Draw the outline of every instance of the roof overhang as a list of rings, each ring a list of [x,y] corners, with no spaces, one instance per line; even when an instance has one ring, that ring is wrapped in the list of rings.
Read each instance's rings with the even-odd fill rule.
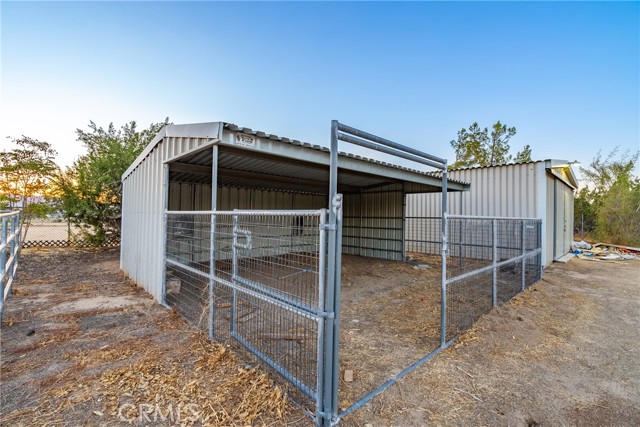
[[[260,132],[226,123],[217,122],[193,125],[169,125],[159,133],[136,161],[141,162],[162,139],[169,136],[211,138],[210,142],[191,151],[168,160],[171,181],[202,183],[211,183],[213,156],[212,146],[218,145],[218,184],[232,186],[321,194],[328,193],[330,153],[327,148]],[[401,184],[406,193],[441,192],[442,184],[441,178],[432,174],[346,153],[338,153],[338,191],[345,193],[354,193],[393,184]],[[469,184],[454,180],[448,180],[448,191],[469,191]],[[124,175],[123,180],[136,166],[135,162]]]
[[[575,190],[579,187],[578,180],[573,170],[570,162],[566,160],[553,159],[545,160],[545,169],[555,177],[574,189]]]

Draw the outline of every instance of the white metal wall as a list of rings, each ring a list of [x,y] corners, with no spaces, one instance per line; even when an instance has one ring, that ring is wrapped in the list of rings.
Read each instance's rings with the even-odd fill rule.
[[[449,178],[470,183],[472,188],[468,192],[448,193],[448,213],[470,215],[542,218],[542,239],[543,261],[545,266],[554,261],[553,243],[554,239],[554,225],[556,229],[556,257],[565,254],[569,249],[573,227],[573,196],[571,187],[547,172],[545,160],[533,163],[499,166],[488,168],[474,168],[449,172]],[[441,217],[441,197],[439,193],[407,195],[406,217]],[[419,234],[420,230],[411,230],[410,225],[420,223],[408,221],[407,237]],[[557,195],[558,200],[554,200],[554,186],[557,186]]]
[[[164,181],[164,161],[193,149],[208,142],[210,138],[201,136],[187,137],[177,137],[165,136],[146,156],[144,160],[123,179],[121,247],[120,267],[133,280],[142,286],[158,300],[161,301],[163,268],[162,268],[164,236],[163,223],[164,197],[163,185]],[[210,133],[215,136],[218,130],[212,129]]]
[[[464,192],[449,193],[447,210],[450,214],[516,217],[537,217],[539,213],[538,209],[537,188],[539,176],[545,177],[544,162],[527,164],[449,171],[449,178],[466,182],[471,184],[471,190]],[[441,196],[439,192],[430,194],[415,194],[407,196],[407,216],[426,216],[441,217]]]

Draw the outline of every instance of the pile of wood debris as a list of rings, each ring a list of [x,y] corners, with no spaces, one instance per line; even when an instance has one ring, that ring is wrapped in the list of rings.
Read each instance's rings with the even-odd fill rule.
[[[640,260],[640,248],[629,247],[604,243],[598,243],[591,245],[583,241],[579,242],[572,242],[572,251],[578,258],[596,261],[613,261],[636,260]]]

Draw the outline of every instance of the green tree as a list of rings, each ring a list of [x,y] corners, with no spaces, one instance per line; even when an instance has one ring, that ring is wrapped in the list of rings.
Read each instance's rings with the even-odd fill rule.
[[[580,168],[582,174],[588,185],[579,191],[575,200],[575,220],[578,225],[584,218],[585,230],[591,233],[593,238],[610,243],[636,246],[640,246],[640,180],[632,173],[640,154],[627,152],[619,156],[619,149],[615,147],[604,159],[600,151],[587,168]]]
[[[139,130],[135,121],[129,122],[117,130],[112,123],[105,129],[97,126],[94,122],[90,122],[88,131],[76,129],[77,138],[87,149],[87,153],[76,160],[72,166],[58,175],[57,182],[65,215],[82,229],[86,239],[95,244],[100,244],[106,241],[110,235],[119,234],[122,196],[121,176],[151,140],[168,122],[168,118],[163,122],[151,124],[147,129]]]
[[[472,123],[468,129],[462,128],[457,134],[457,139],[449,141],[456,154],[456,160],[451,166],[452,169],[464,167],[479,166],[492,166],[509,162],[514,160],[513,156],[509,154],[510,148],[509,140],[516,134],[516,128],[507,126],[499,121],[493,125],[490,134],[488,128],[481,128],[477,122]],[[526,162],[531,161],[531,148],[527,144],[522,151],[516,154],[515,161],[520,162]]]
[[[53,210],[47,200],[50,196],[51,180],[58,169],[55,160],[57,153],[48,142],[38,140],[23,135],[21,138],[11,138],[12,143],[18,146],[10,151],[4,151],[0,153],[0,206],[11,209],[17,207],[22,208],[23,240],[27,232],[33,218],[45,215]]]

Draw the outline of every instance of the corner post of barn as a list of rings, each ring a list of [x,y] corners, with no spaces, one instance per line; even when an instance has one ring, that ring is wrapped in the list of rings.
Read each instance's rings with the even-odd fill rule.
[[[169,164],[165,163],[163,165],[163,214],[162,223],[163,231],[162,254],[163,263],[162,288],[161,292],[162,304],[167,308],[166,293],[167,271],[167,256],[168,224],[168,215],[167,213],[169,205]],[[70,230],[69,235],[70,237]]]

